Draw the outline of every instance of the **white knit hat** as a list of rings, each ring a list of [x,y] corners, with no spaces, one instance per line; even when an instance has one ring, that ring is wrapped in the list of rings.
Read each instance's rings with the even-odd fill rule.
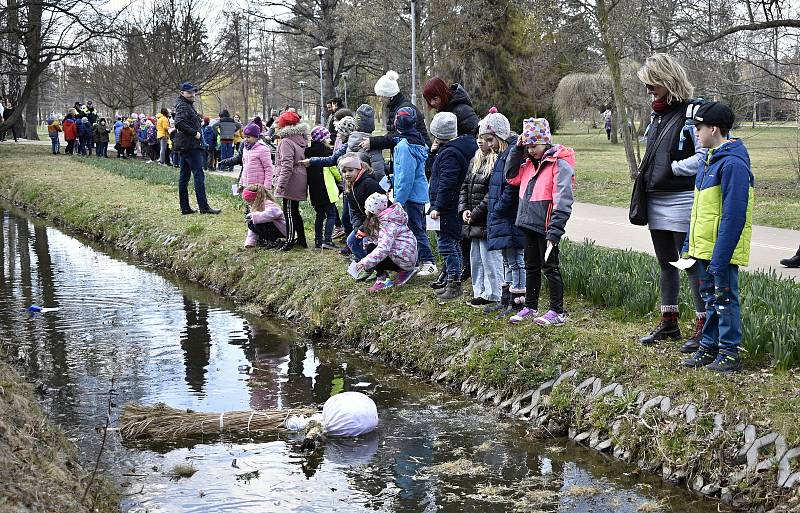
[[[450,112],[440,112],[435,115],[431,122],[430,131],[437,139],[444,140],[450,140],[456,138],[458,135],[458,123],[456,115]]]
[[[387,195],[376,192],[369,196],[365,202],[365,207],[364,207],[366,211],[376,215],[386,209],[388,205],[388,200]]]
[[[479,136],[486,135],[494,135],[502,140],[506,140],[511,136],[510,123],[506,116],[498,112],[496,108],[492,107],[486,117],[481,120],[479,124]]]
[[[391,98],[398,94],[400,90],[397,80],[399,79],[398,73],[390,69],[385,75],[380,77],[375,84],[374,91],[376,95]]]

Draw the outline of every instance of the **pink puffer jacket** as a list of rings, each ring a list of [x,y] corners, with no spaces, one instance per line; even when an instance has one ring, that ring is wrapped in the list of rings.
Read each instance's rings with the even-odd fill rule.
[[[360,263],[367,269],[371,269],[388,257],[403,270],[410,270],[416,265],[417,257],[417,240],[407,225],[408,217],[400,203],[395,203],[384,210],[378,215],[380,225],[378,237],[377,246],[372,252],[362,259]]]
[[[268,189],[272,189],[273,171],[272,159],[270,150],[265,143],[259,140],[249,150],[245,148],[242,156],[243,170],[240,177],[239,185],[245,187],[255,184],[261,185]]]

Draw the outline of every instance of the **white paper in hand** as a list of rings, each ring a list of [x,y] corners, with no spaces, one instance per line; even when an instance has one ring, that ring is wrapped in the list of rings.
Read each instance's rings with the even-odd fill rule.
[[[379,184],[383,189],[384,191],[388,191],[390,187],[390,182],[388,176],[384,176],[380,181]]]
[[[440,229],[440,219],[432,219],[429,213],[426,217],[426,230],[429,231],[439,231]]]
[[[357,278],[360,273],[360,272],[357,267],[357,263],[356,261],[352,261],[349,266],[348,269],[348,273],[355,279]]]
[[[232,195],[236,196],[239,194],[238,191],[238,183],[233,183],[231,186]]]
[[[690,258],[681,258],[675,262],[670,262],[671,265],[681,270],[685,270],[691,267],[697,260]]]

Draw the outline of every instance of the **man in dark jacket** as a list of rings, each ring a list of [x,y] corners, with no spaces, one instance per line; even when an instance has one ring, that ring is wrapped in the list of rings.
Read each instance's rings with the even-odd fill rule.
[[[218,214],[221,210],[211,208],[208,204],[206,196],[203,167],[204,161],[204,153],[201,147],[201,127],[200,118],[193,105],[197,88],[189,82],[183,82],[180,87],[180,92],[176,102],[174,115],[176,132],[174,138],[174,149],[179,155],[180,168],[179,183],[179,200],[182,214],[190,214],[196,212],[189,206],[188,193],[188,183],[190,174],[194,176],[194,188],[200,213]]]
[[[98,115],[94,106],[92,100],[88,100],[85,111],[85,115],[88,119],[91,125],[95,125],[98,121]]]
[[[342,100],[337,97],[331,99],[326,102],[326,108],[328,112],[328,116],[326,124],[326,128],[328,129],[329,133],[335,135],[336,131],[335,122],[337,121],[335,118],[335,114],[338,110],[342,108]]]
[[[5,129],[0,134],[0,141],[5,141],[7,131],[10,127],[15,141],[16,143],[18,138],[17,129],[17,123],[16,121]],[[11,117],[14,113],[14,109],[10,104],[4,111],[2,116],[4,121],[7,122]]]

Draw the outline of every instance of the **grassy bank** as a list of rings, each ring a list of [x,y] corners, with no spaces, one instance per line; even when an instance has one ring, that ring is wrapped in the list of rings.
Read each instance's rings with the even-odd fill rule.
[[[753,213],[753,223],[787,229],[800,229],[800,171],[794,161],[800,147],[800,128],[758,126],[754,128],[744,127],[734,132],[734,136],[742,138],[750,154],[753,172],[756,178],[756,198]],[[623,148],[621,144],[614,145],[608,142],[604,130],[581,130],[574,126],[568,126],[553,137],[557,142],[576,148],[576,197],[578,201],[625,207],[629,204],[632,185],[630,181]],[[640,152],[644,152],[643,144]]]
[[[534,388],[553,377],[558,370],[577,369],[581,376],[594,376],[650,395],[669,395],[674,403],[692,402],[699,410],[724,414],[727,424],[748,423],[783,434],[790,447],[800,445],[800,426],[796,420],[800,405],[800,376],[796,370],[776,370],[771,359],[747,357],[747,371],[733,376],[718,376],[705,371],[692,372],[680,367],[675,343],[644,349],[636,340],[653,321],[645,298],[633,302],[627,288],[638,279],[653,289],[653,261],[648,257],[577,245],[565,249],[565,268],[569,270],[571,258],[597,258],[581,280],[565,271],[570,291],[565,299],[571,320],[565,328],[550,330],[531,325],[512,327],[504,320],[487,317],[461,303],[439,307],[422,278],[413,280],[408,286],[372,296],[345,273],[345,262],[335,253],[299,250],[286,253],[243,250],[242,209],[229,196],[229,178],[209,177],[212,204],[224,207],[222,216],[179,215],[174,171],[132,162],[91,164],[95,161],[49,155],[37,148],[0,147],[0,194],[75,231],[106,240],[159,265],[247,303],[247,308],[279,313],[336,342],[367,347],[395,365],[427,376],[447,370],[446,380],[457,384],[469,379],[506,396]],[[614,266],[632,266],[630,259],[642,258],[642,276],[609,273]],[[592,422],[603,426],[604,415],[596,412]],[[703,456],[708,462],[719,455],[709,452]],[[607,411],[609,416],[620,411],[617,405]]]
[[[117,498],[109,489],[103,478],[97,478],[84,503],[80,503],[87,484],[87,473],[80,467],[76,448],[66,437],[62,431],[50,424],[37,402],[32,386],[23,380],[17,372],[4,362],[4,351],[0,346],[0,510],[6,513],[51,512],[78,513],[119,511]]]

